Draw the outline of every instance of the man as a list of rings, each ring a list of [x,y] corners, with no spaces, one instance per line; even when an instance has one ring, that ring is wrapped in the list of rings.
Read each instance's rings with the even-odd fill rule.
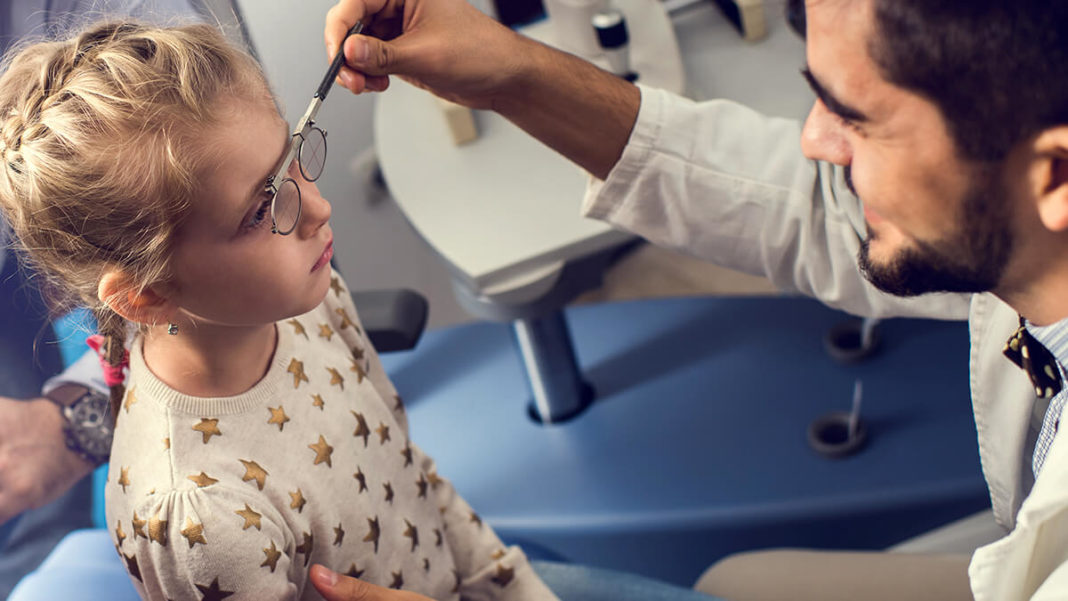
[[[659,91],[632,86],[579,60],[531,42],[481,16],[461,0],[340,0],[327,17],[325,41],[331,56],[354,21],[363,19],[368,36],[351,38],[343,44],[348,63],[339,80],[353,92],[384,90],[392,73],[460,104],[496,111],[593,174],[583,211],[652,240],[748,272],[765,274],[782,288],[795,289],[855,313],[874,316],[908,315],[970,319],[972,388],[980,450],[996,519],[1009,533],[971,557],[902,562],[893,555],[787,554],[788,564],[805,566],[791,574],[778,553],[728,560],[702,581],[702,589],[734,599],[898,599],[905,598],[1048,599],[1068,597],[1068,446],[1058,434],[1060,414],[1068,393],[1061,384],[1068,357],[1068,209],[1068,41],[1068,4],[1046,0],[813,0],[791,7],[807,17],[807,78],[818,97],[802,131],[789,122],[767,119],[727,102],[695,104]],[[367,598],[385,598],[369,588],[358,589]]]

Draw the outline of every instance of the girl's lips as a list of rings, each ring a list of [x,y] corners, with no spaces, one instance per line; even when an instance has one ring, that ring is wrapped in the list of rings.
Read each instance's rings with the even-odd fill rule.
[[[310,271],[315,272],[329,262],[333,255],[333,242],[331,239],[327,244],[323,252]]]

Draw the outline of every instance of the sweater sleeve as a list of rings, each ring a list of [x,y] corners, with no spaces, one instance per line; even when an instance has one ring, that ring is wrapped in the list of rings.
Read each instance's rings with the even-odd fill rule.
[[[148,496],[127,520],[119,520],[117,548],[138,593],[146,600],[198,601],[209,598],[236,600],[297,599],[301,583],[290,581],[291,574],[303,575],[303,565],[291,570],[294,549],[299,551],[279,515],[259,497],[253,497],[216,484],[208,484],[201,488]]]
[[[432,533],[437,541],[443,541],[449,548],[453,557],[458,590],[462,599],[477,601],[510,601],[555,600],[556,596],[541,580],[520,548],[516,546],[506,547],[495,533],[456,491],[450,482],[438,475],[434,461],[419,449],[411,445],[442,515],[443,529]]]

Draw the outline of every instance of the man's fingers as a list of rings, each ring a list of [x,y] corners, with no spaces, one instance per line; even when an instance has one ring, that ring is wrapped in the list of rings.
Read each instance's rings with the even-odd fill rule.
[[[324,39],[329,60],[332,60],[348,31],[354,26],[357,21],[364,20],[366,16],[366,10],[363,0],[342,0],[328,10],[324,32]]]
[[[373,37],[361,35],[354,35],[344,42],[344,48],[347,64],[355,70],[370,76],[379,76],[399,73],[403,66],[403,37],[387,42]]]
[[[337,574],[320,565],[312,565],[310,575],[313,585],[327,601],[433,601],[428,598],[412,592],[385,588],[346,576]]]

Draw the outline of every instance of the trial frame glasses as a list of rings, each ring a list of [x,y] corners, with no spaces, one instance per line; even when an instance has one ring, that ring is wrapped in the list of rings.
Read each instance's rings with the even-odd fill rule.
[[[294,178],[288,175],[293,161],[297,162],[301,177],[310,182],[316,181],[322,174],[327,153],[326,132],[315,124],[315,118],[345,60],[343,49],[340,48],[317,89],[309,106],[292,133],[285,153],[276,168],[274,174],[268,177],[264,185],[271,198],[270,210],[273,234],[288,235],[295,229],[300,220],[302,205],[300,188]],[[349,30],[345,38],[360,33],[363,28],[362,22],[358,22]]]

